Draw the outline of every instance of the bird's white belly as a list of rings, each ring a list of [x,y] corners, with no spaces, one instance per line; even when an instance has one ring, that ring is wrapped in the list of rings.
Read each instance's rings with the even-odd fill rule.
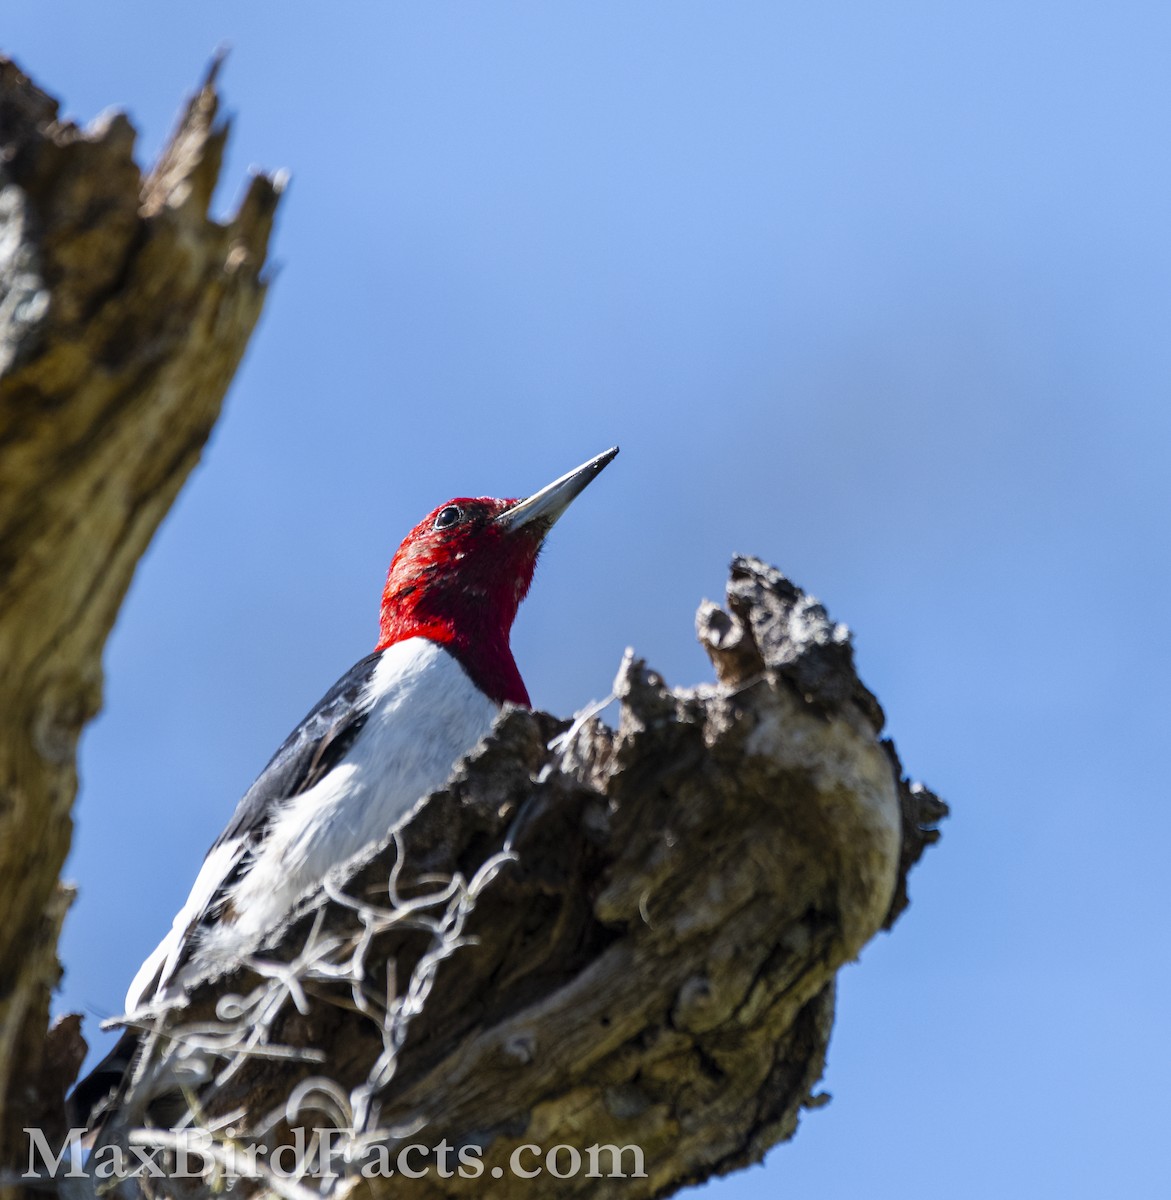
[[[302,892],[317,883],[334,866],[384,838],[424,797],[444,784],[455,762],[486,736],[500,708],[475,686],[452,655],[426,638],[412,638],[387,648],[376,668],[367,693],[372,702],[368,719],[344,758],[319,783],[285,803],[258,852],[254,863],[230,894],[235,921],[209,932],[205,947],[212,951],[221,938],[239,944],[272,927]]]

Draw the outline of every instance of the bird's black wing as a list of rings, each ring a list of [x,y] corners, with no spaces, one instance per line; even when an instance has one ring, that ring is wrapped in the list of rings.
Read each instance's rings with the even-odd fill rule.
[[[127,1008],[134,1009],[155,993],[187,963],[202,930],[231,915],[225,908],[231,889],[252,866],[254,854],[265,838],[282,802],[310,788],[336,766],[356,740],[369,715],[369,706],[362,701],[381,656],[376,652],[359,661],[341,677],[290,734],[242,798],[228,824],[209,851],[191,893],[168,934],[143,965],[128,991]],[[225,846],[216,877],[203,878],[215,852]]]
[[[381,656],[377,651],[359,661],[335,683],[285,740],[240,801],[230,821],[211,849],[236,840],[254,842],[264,834],[280,801],[296,795],[310,788],[332,769],[352,745],[367,720],[370,711],[360,703]]]

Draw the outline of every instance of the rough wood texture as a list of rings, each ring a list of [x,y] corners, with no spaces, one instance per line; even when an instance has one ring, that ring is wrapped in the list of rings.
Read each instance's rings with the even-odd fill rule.
[[[171,1068],[219,1059],[236,1067],[201,1093],[201,1123],[232,1113],[237,1137],[258,1131],[272,1146],[296,1124],[350,1123],[356,1139],[485,1147],[485,1175],[342,1181],[339,1189],[381,1196],[658,1195],[754,1160],[793,1131],[821,1073],[832,1022],[835,971],[906,906],[906,877],[947,810],[929,791],[908,783],[882,730],[882,709],[855,676],[847,631],[777,572],[752,559],[735,560],[725,609],[702,605],[697,630],[716,667],[717,685],[673,691],[635,658],[624,662],[615,687],[621,710],[614,730],[590,716],[568,726],[544,714],[515,711],[389,843],[306,899],[249,966],[204,984],[165,1023],[182,1038],[152,1044]],[[59,1128],[61,1093],[82,1046],[74,1019],[46,1038],[47,1001],[58,972],[54,949],[67,898],[57,880],[69,841],[77,735],[100,701],[100,651],[138,559],[202,447],[264,299],[262,268],[279,186],[258,177],[226,226],[207,217],[226,131],[217,121],[213,77],[193,100],[155,170],[144,180],[132,160],[133,130],[121,115],[79,131],[9,62],[0,65],[0,729],[0,1152],[19,1163],[22,1125]],[[647,1174],[639,1179],[492,1176],[521,1144],[641,1146]],[[124,1121],[177,1115],[146,1073],[127,1098]],[[315,1063],[257,1055],[268,1044],[316,1053]]]
[[[133,158],[135,131],[123,113],[105,115],[85,130],[58,118],[58,106],[11,62],[0,61],[0,732],[0,1164],[26,1153],[19,1131],[24,1124],[55,1125],[62,1084],[82,1049],[74,1021],[45,1042],[49,995],[59,976],[55,944],[69,897],[57,880],[70,843],[77,737],[101,703],[101,651],[139,558],[201,451],[265,299],[263,266],[280,188],[279,181],[254,177],[235,216],[222,225],[208,215],[228,127],[216,117],[215,68],[188,105],[156,168],[144,178]]]
[[[459,928],[390,923],[362,944],[359,921],[332,886],[306,899],[260,957],[298,964],[292,990],[242,970],[204,985],[168,1026],[186,1026],[205,1048],[216,1018],[248,1012],[239,1032],[256,1032],[259,1003],[284,1005],[269,1029],[273,1044],[324,1050],[318,1065],[248,1058],[228,1081],[203,1093],[206,1120],[242,1109],[232,1126],[271,1145],[299,1121],[320,1126],[323,1113],[287,1100],[309,1076],[342,1123],[391,1132],[389,1142],[485,1146],[483,1178],[363,1179],[342,1186],[378,1196],[610,1195],[653,1197],[759,1159],[772,1144],[791,1136],[822,1072],[832,1022],[835,972],[906,905],[906,874],[947,810],[929,791],[906,781],[882,729],[882,710],[854,673],[848,631],[771,567],[743,557],[733,563],[726,611],[706,602],[698,612],[698,634],[717,667],[718,685],[672,691],[638,659],[626,658],[615,685],[621,705],[616,730],[591,716],[568,728],[545,714],[509,711],[493,734],[415,814],[395,843],[375,852],[344,882],[345,894],[388,909],[388,879],[398,862],[397,901],[435,890],[435,879],[472,879],[503,849],[512,856],[470,890]],[[645,1152],[646,1179],[493,1178],[489,1171],[524,1144],[637,1144]],[[355,1012],[355,983],[330,983],[330,973],[351,962],[358,945],[368,1013]],[[379,1024],[378,992],[389,977],[400,998],[417,989],[419,1002]],[[247,1005],[222,1008],[223,995],[252,993]],[[444,951],[428,979],[424,955]]]

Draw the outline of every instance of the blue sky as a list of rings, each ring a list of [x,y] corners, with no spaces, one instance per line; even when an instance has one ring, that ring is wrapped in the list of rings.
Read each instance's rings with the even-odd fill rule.
[[[605,692],[628,643],[677,684],[711,677],[691,632],[697,601],[720,593],[734,551],[772,560],[854,628],[861,673],[883,701],[906,765],[953,804],[944,841],[912,878],[912,909],[845,972],[826,1085],[835,1098],[765,1164],[711,1187],[714,1197],[1142,1197],[1168,1195],[1168,810],[1166,785],[1171,381],[1171,8],[1157,3],[685,3],[84,4],[67,0],[6,12],[6,48],[81,119],[114,104],[130,109],[150,159],[216,44],[232,44],[224,91],[237,118],[219,206],[231,204],[251,163],[293,171],[274,247],[282,269],[209,451],[143,563],[107,653],[106,709],[85,738],[61,1008],[108,1014],[183,898],[206,848],[273,747],[332,680],[373,645],[381,576],[402,533],[449,494],[523,494],[615,441],[624,453],[557,530],[516,628],[515,649],[535,703],[564,714]]]

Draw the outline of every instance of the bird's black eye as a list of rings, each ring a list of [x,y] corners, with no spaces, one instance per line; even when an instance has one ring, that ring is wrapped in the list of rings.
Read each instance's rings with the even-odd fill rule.
[[[447,529],[459,523],[463,516],[462,510],[458,506],[450,505],[441,509],[436,516],[433,527],[436,530]]]

